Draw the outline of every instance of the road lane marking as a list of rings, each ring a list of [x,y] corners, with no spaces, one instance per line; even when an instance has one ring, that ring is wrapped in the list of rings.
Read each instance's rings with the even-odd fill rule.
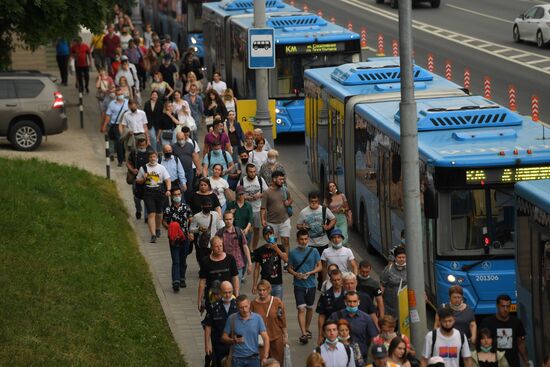
[[[472,37],[459,33],[438,27],[422,22],[413,20],[412,25],[413,28],[476,50],[515,64],[540,72],[544,74],[550,75],[550,69],[542,68],[516,60],[525,57],[531,57],[535,58],[539,61],[550,61],[550,57],[543,56],[539,54],[509,47],[499,44]],[[342,2],[360,9],[376,14],[377,16],[386,18],[398,22],[398,16],[388,11],[363,2],[359,0],[341,0]],[[490,45],[497,46],[501,50],[489,51],[482,47]],[[519,54],[512,57],[503,56],[499,53],[509,51]],[[461,36],[463,40],[459,41],[454,38]],[[528,60],[532,62],[536,60]]]
[[[449,4],[444,4],[447,6],[453,8],[476,15],[480,16],[499,21],[504,22],[509,24],[513,24],[514,22],[509,20],[497,17],[482,13],[472,10],[460,7],[455,5]]]

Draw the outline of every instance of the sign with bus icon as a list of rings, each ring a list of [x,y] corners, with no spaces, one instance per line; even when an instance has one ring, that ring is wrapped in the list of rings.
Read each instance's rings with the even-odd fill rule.
[[[251,28],[248,32],[248,60],[249,68],[253,69],[260,68],[275,68],[274,32],[273,28]]]

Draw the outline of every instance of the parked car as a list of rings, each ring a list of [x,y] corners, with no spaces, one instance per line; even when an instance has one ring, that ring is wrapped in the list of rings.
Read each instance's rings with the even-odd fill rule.
[[[0,73],[0,137],[7,137],[13,147],[18,150],[27,151],[34,150],[40,146],[43,136],[58,134],[66,130],[68,125],[64,107],[64,100],[55,83],[55,78],[50,75],[35,71],[9,71]]]
[[[513,38],[515,42],[528,41],[535,42],[539,48],[545,48],[550,40],[550,4],[545,4],[543,5],[538,5],[534,6],[515,19],[513,27]]]

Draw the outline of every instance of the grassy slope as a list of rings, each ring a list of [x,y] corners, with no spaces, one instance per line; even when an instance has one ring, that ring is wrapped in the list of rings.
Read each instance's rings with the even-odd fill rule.
[[[134,366],[184,366],[151,283],[148,268],[137,247],[135,236],[127,220],[127,214],[113,184],[79,169],[63,167],[42,161],[0,160],[0,346],[0,365],[21,366],[39,365]]]

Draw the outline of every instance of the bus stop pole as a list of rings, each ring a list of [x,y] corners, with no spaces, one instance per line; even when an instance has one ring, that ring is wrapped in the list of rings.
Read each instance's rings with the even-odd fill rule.
[[[264,138],[268,141],[272,148],[274,146],[272,128],[273,125],[269,111],[268,90],[268,70],[264,68],[255,70],[256,102],[256,114],[254,123],[254,127],[262,129]],[[254,0],[254,28],[266,28],[266,4],[265,0]]]
[[[400,50],[401,86],[400,119],[401,154],[403,173],[403,183],[405,218],[405,228],[407,263],[407,279],[411,340],[419,356],[422,352],[424,344],[423,342],[427,331],[426,322],[425,290],[424,279],[424,261],[422,241],[422,227],[420,197],[420,183],[416,103],[414,95],[412,51],[412,0],[399,0],[399,28]]]

